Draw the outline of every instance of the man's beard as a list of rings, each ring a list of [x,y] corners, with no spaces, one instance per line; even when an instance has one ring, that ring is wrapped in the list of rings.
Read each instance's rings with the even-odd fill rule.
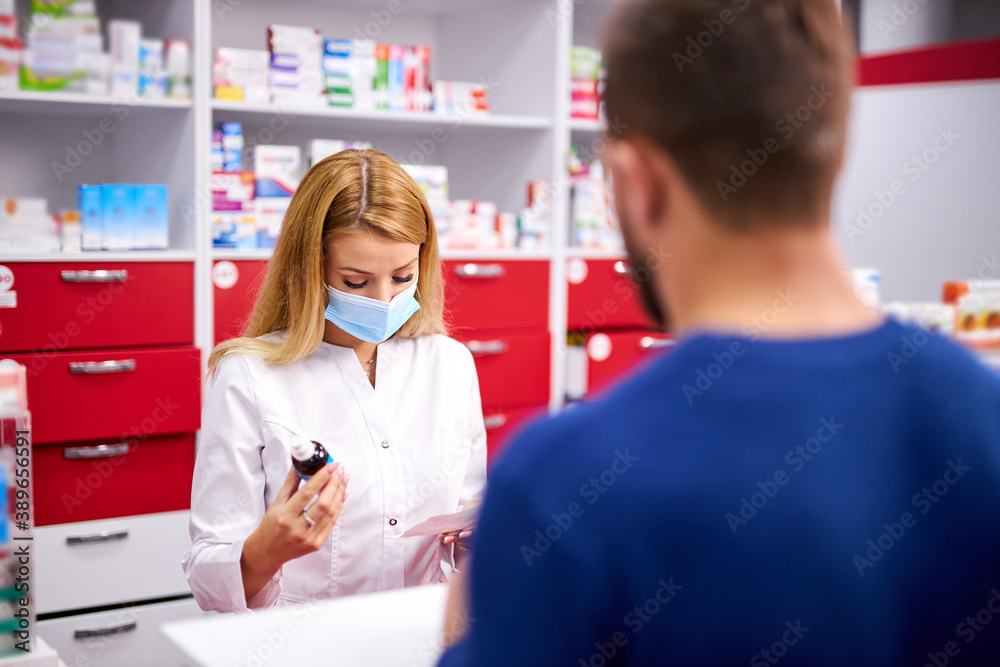
[[[628,262],[632,268],[633,280],[637,285],[640,293],[642,303],[645,311],[658,326],[662,330],[669,330],[669,314],[662,305],[654,282],[649,260],[649,253],[644,254],[640,252],[638,245],[628,232],[629,226],[619,217],[620,226],[625,244]],[[646,270],[641,274],[648,277],[644,280],[636,280],[635,273],[644,266]]]

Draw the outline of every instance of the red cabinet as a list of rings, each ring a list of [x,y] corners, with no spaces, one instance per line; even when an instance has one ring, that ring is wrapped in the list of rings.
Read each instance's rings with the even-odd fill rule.
[[[16,293],[16,306],[0,308],[0,352],[43,351],[49,352],[105,347],[191,344],[194,339],[194,283],[193,264],[189,262],[41,262],[37,263],[10,263],[6,265],[14,277],[8,291]]]
[[[469,348],[475,360],[480,386],[487,437],[488,456],[491,461],[505,445],[509,435],[530,415],[545,415],[550,395],[551,363],[551,340],[548,329],[549,265],[547,260],[454,260],[443,262],[446,321],[450,325],[451,335]]]
[[[263,283],[268,262],[255,260],[239,261],[222,260],[214,262],[212,275],[214,300],[214,340],[215,344],[241,335],[243,329],[249,318]]]
[[[570,258],[565,266],[568,284],[567,303],[567,325],[569,330],[592,331],[599,329],[639,327],[652,327],[653,323],[643,309],[639,287],[634,281],[624,260],[605,259],[591,260],[580,258]]]
[[[499,407],[492,407],[484,410],[484,421],[487,437],[488,461],[492,463],[506,446],[511,436],[515,434],[520,427],[535,419],[544,418],[548,413],[546,404],[505,408]]]
[[[32,414],[33,440],[35,444],[99,438],[124,438],[165,433],[194,432],[199,426],[200,403],[199,399],[200,353],[194,346],[162,348],[125,348],[87,351],[9,355],[28,368],[28,402]]]
[[[543,403],[548,401],[550,385],[550,340],[547,333],[523,334],[500,332],[484,332],[478,337],[456,336],[458,340],[466,345],[474,355],[480,386],[480,391],[484,406],[497,406],[509,404]]]
[[[599,391],[645,363],[672,349],[676,343],[673,337],[667,334],[645,330],[637,331],[611,331],[595,333],[588,336],[586,344],[587,359],[588,393]]]
[[[195,436],[200,421],[201,351],[194,346],[194,274],[192,261],[96,261],[7,263],[11,280],[0,313],[0,356],[11,358],[27,367],[27,392],[32,425],[35,519],[38,526],[179,510],[189,507]]]
[[[33,469],[35,473],[35,522],[38,526],[188,509],[190,505],[191,485],[195,458],[195,439],[193,433],[179,435],[75,442],[35,447],[33,451]]]
[[[466,261],[450,260],[441,263],[445,287],[445,309],[448,322],[455,335],[497,329],[530,329],[548,331],[549,262],[545,260]]]

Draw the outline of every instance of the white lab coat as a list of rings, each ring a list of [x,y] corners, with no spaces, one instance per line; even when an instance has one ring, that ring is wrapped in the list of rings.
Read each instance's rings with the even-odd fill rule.
[[[485,434],[477,375],[471,354],[463,345],[440,334],[415,338],[393,338],[378,346],[375,388],[369,383],[353,350],[323,342],[313,354],[293,364],[270,364],[246,355],[231,355],[219,363],[205,398],[200,441],[193,481],[190,534],[193,543],[181,561],[196,601],[205,610],[236,611],[440,582],[446,562],[453,565],[452,548],[438,542],[436,536],[401,538],[404,531],[432,516],[458,511],[468,501],[481,498],[486,476]],[[320,550],[286,563],[272,580],[247,604],[242,583],[240,560],[244,540],[255,530],[291,470],[290,441],[302,437],[321,442],[350,475],[350,495],[328,540]]]

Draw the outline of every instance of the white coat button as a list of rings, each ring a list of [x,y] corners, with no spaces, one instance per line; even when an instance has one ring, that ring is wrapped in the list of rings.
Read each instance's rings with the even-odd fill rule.
[[[389,520],[389,524],[392,526],[394,526],[397,524],[397,520],[394,518],[393,518]]]
[[[387,440],[383,440],[381,443],[381,447],[383,448],[387,448],[389,447],[389,443]]]

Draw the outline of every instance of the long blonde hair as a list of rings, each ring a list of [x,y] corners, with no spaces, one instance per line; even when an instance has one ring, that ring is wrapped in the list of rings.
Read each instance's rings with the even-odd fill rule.
[[[209,370],[213,369],[229,353],[242,353],[276,363],[290,363],[303,358],[317,349],[324,335],[328,295],[325,274],[325,253],[340,235],[359,231],[377,233],[391,240],[419,245],[419,273],[416,297],[421,307],[395,335],[412,337],[445,332],[442,316],[443,291],[434,222],[424,194],[415,181],[390,157],[375,150],[347,150],[321,160],[307,172],[292,198],[277,239],[262,288],[242,337],[219,343],[209,357]],[[286,332],[282,340],[264,340],[258,337],[276,332]]]

